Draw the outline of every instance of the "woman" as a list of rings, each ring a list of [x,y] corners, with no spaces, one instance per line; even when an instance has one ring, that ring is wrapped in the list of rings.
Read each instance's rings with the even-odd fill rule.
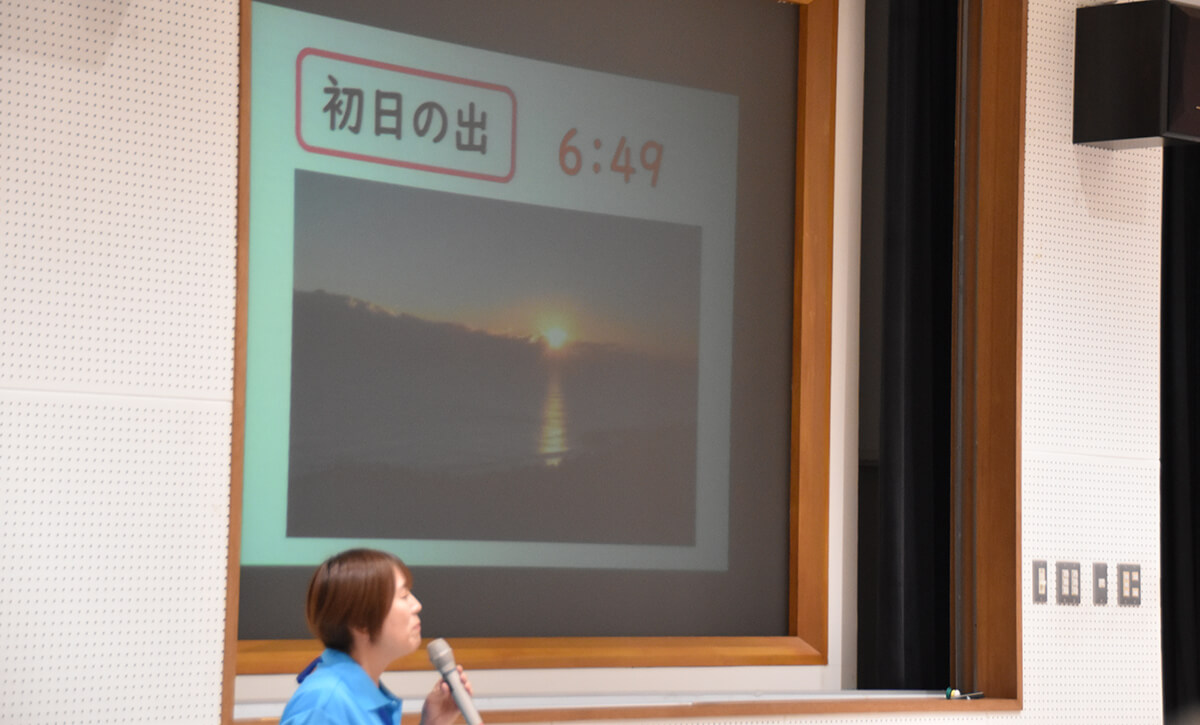
[[[401,701],[379,682],[388,664],[416,650],[421,644],[420,603],[411,592],[411,572],[399,558],[385,551],[354,549],[338,554],[321,564],[309,583],[305,613],[310,630],[324,643],[326,650],[297,677],[301,684],[286,705],[279,725],[399,725]],[[421,725],[450,725],[458,714],[448,686],[440,680],[424,701]],[[463,684],[470,693],[470,683],[463,677]]]

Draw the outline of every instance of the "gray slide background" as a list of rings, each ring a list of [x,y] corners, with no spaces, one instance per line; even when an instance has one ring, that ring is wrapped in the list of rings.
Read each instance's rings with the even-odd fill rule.
[[[489,0],[379,3],[357,0],[331,4],[312,0],[275,4],[411,34],[566,65],[734,94],[739,97],[738,180],[730,453],[730,570],[724,573],[429,567],[414,571],[414,586],[425,606],[422,617],[430,636],[767,636],[787,634],[790,405],[797,10],[790,4],[703,0],[685,3],[656,0],[616,0],[611,2],[514,0],[498,4]],[[302,602],[310,568],[242,567],[238,637],[245,639],[306,638]]]

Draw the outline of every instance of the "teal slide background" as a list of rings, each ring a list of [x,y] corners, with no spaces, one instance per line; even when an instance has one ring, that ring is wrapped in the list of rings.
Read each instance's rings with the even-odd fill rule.
[[[245,566],[313,566],[332,552],[358,544],[394,550],[412,565],[447,566],[724,570],[728,554],[730,349],[732,343],[733,251],[738,105],[736,97],[572,68],[487,52],[255,3],[253,9],[249,282],[242,561]],[[703,230],[696,542],[694,546],[645,546],[516,542],[287,538],[286,519],[291,338],[293,178],[298,169],[497,199],[695,225]],[[462,78],[475,78],[512,89],[516,102],[515,174],[506,184],[304,151],[295,132],[296,60],[306,47]],[[619,174],[565,176],[559,164],[559,144],[568,128],[580,128],[578,147],[588,152],[586,139],[603,137],[611,149],[619,137],[659,140],[665,146],[663,169],[653,189],[645,172],[625,183]],[[316,128],[304,127],[305,141],[318,138]]]

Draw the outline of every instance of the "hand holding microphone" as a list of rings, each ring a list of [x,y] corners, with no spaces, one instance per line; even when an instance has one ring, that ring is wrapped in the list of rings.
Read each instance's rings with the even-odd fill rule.
[[[427,652],[432,663],[437,668],[448,687],[451,695],[458,709],[462,714],[468,725],[482,725],[483,721],[473,704],[468,688],[464,683],[450,647],[444,640],[439,638],[430,642],[427,647]]]

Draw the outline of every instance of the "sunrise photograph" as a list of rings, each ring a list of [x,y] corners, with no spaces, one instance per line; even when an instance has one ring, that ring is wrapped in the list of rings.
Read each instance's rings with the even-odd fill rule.
[[[287,535],[307,536],[689,545],[694,541],[702,231],[698,227],[495,200],[300,171],[296,172]]]

